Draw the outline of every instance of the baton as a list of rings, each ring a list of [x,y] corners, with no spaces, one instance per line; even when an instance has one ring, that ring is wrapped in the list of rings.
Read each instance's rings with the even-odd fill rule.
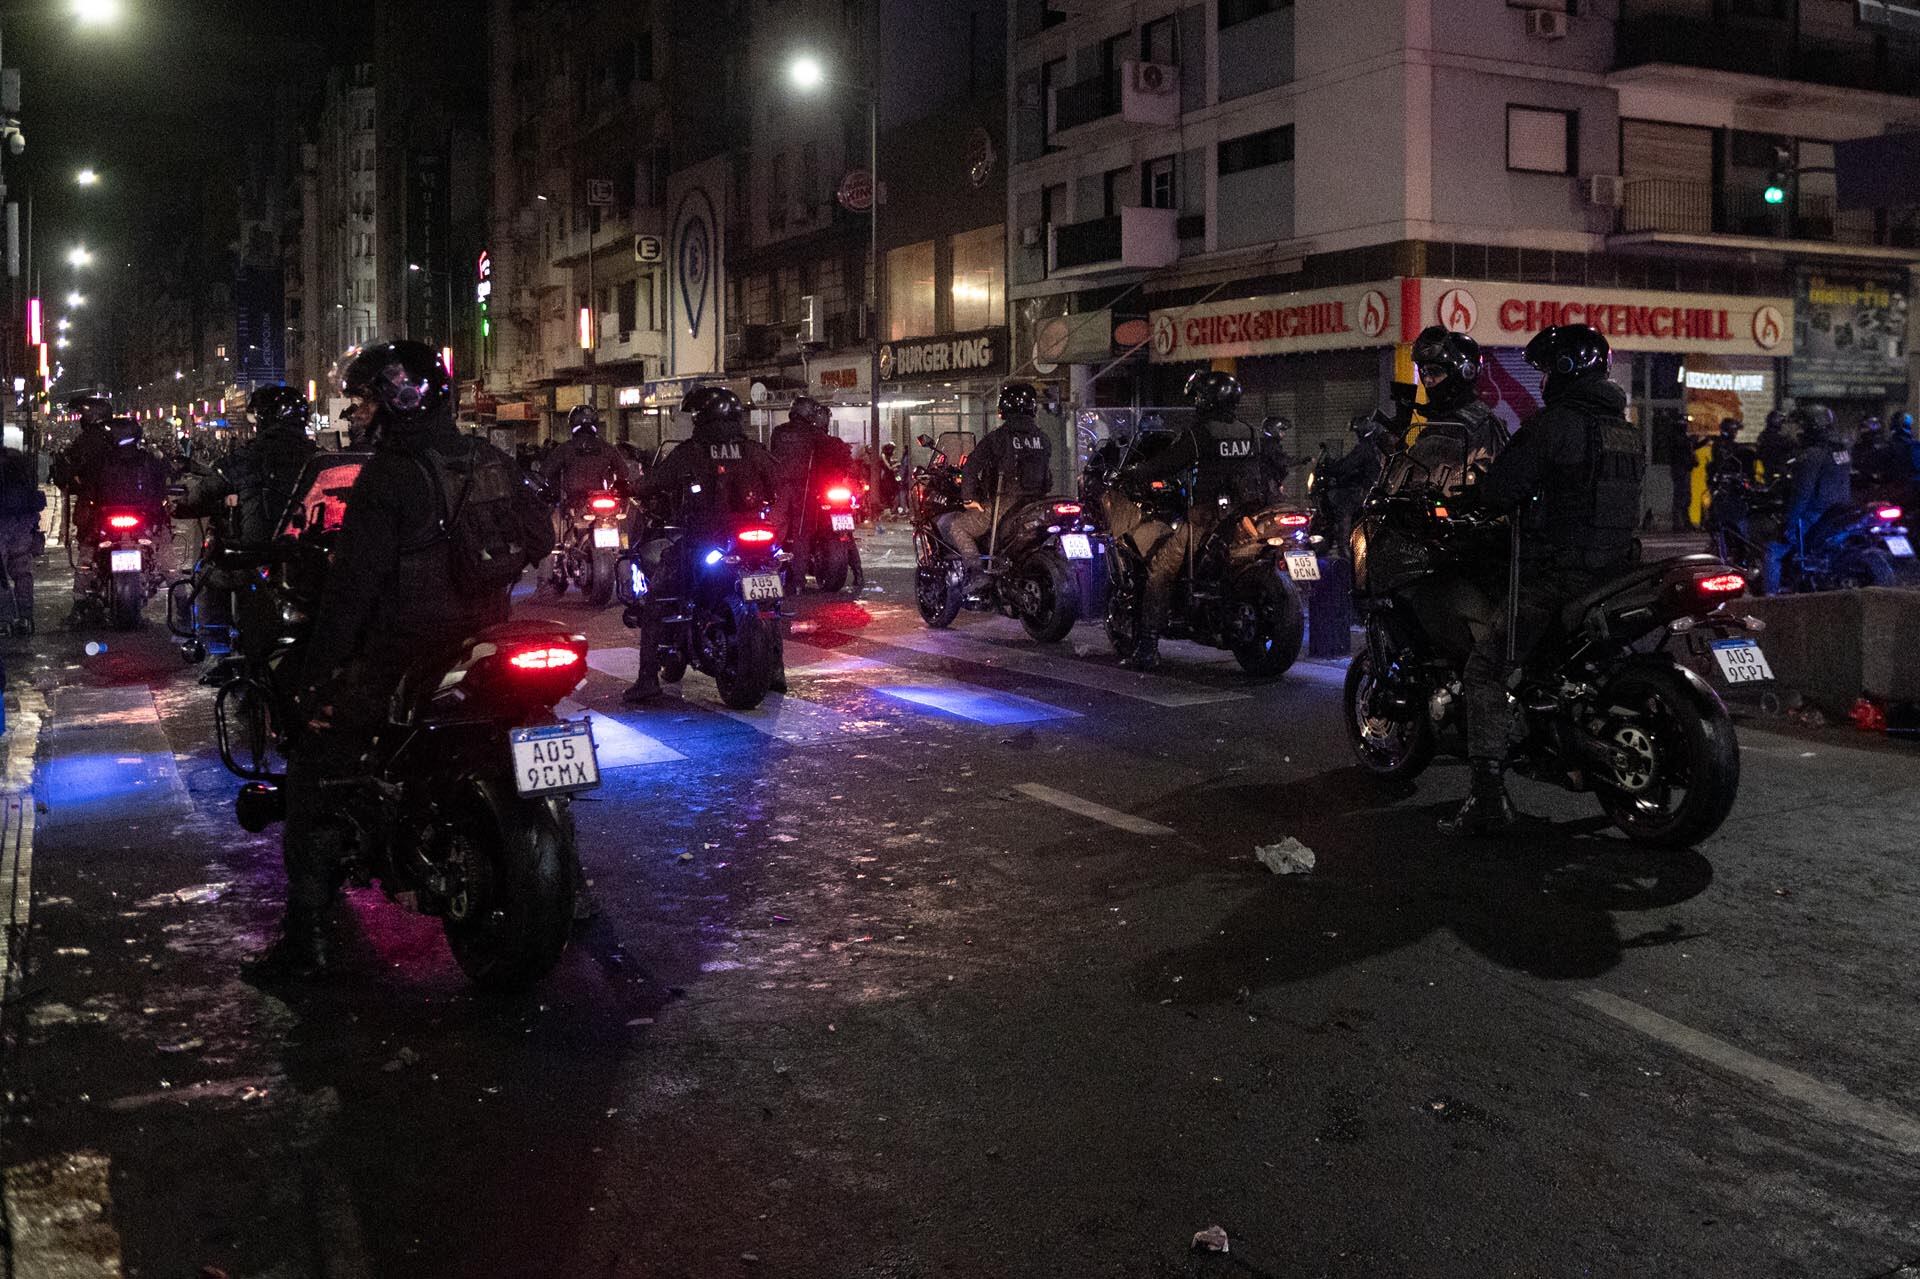
[[[1506,607],[1505,661],[1510,674],[1516,662],[1520,580],[1520,541],[1519,514],[1517,510],[1510,517],[1508,592]]]

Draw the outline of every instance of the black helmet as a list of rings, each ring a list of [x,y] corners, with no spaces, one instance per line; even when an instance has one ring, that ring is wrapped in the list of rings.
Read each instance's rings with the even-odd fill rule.
[[[1242,386],[1233,375],[1215,370],[1203,370],[1193,374],[1186,383],[1185,393],[1191,405],[1200,413],[1222,412],[1230,414],[1237,408],[1243,394]]]
[[[1771,431],[1783,428],[1786,421],[1786,416],[1779,408],[1768,412],[1765,421],[1765,429]]]
[[[74,396],[68,402],[68,411],[80,417],[82,426],[98,426],[106,424],[112,416],[111,400],[106,397],[88,393]]]
[[[124,446],[141,443],[143,437],[141,423],[132,417],[115,417],[108,422],[114,443],[118,446]]]
[[[1417,371],[1423,372],[1431,367],[1441,369],[1448,380],[1456,380],[1470,387],[1479,377],[1482,367],[1482,358],[1479,344],[1466,334],[1452,331],[1438,325],[1426,327],[1417,337],[1412,346],[1412,359]]]
[[[1610,347],[1604,336],[1588,325],[1550,326],[1540,331],[1528,344],[1523,353],[1526,363],[1546,374],[1543,396],[1552,399],[1565,384],[1606,376],[1611,360]]]
[[[1862,417],[1860,424],[1860,433],[1869,435],[1879,433],[1883,428],[1881,420],[1877,415],[1868,414]]]
[[[1025,382],[1009,382],[1002,387],[998,402],[998,412],[1002,419],[1015,416],[1032,417],[1037,414],[1039,406],[1039,396],[1034,386]]]
[[[1265,434],[1275,436],[1284,436],[1292,430],[1292,424],[1285,416],[1273,415],[1264,419],[1262,423],[1262,430]]]
[[[311,407],[305,396],[288,386],[276,385],[256,389],[249,398],[248,410],[257,428],[263,432],[278,430],[298,431],[304,435],[310,419]]]
[[[682,410],[691,416],[696,429],[707,428],[722,422],[736,423],[744,411],[743,406],[737,395],[727,387],[707,385],[694,388],[683,400]]]
[[[813,430],[823,432],[830,428],[832,417],[831,410],[821,402],[809,396],[803,395],[795,398],[790,408],[789,420]]]
[[[1914,415],[1907,411],[1902,411],[1893,415],[1890,421],[1889,428],[1892,434],[1903,436],[1911,436],[1914,428]]]
[[[1731,417],[1721,419],[1718,429],[1720,434],[1724,439],[1732,440],[1737,436],[1743,425],[1740,419]]]
[[[1356,414],[1350,419],[1349,428],[1356,436],[1364,439],[1380,429],[1381,425],[1376,414],[1372,413]]]
[[[585,434],[597,436],[600,424],[597,409],[590,405],[583,404],[572,407],[568,416],[568,429],[575,438]]]
[[[1836,425],[1836,418],[1832,408],[1818,404],[1808,404],[1797,408],[1796,413],[1801,423],[1801,435],[1804,442],[1812,443],[1830,439]]]
[[[439,353],[424,343],[405,339],[376,344],[362,349],[352,356],[340,378],[341,387],[346,396],[366,400],[376,405],[376,424],[409,428],[424,426],[450,400],[451,384]]]

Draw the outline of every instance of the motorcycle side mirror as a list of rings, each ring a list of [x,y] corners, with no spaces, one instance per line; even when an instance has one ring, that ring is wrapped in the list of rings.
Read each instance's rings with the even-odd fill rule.
[[[929,435],[922,433],[916,437],[916,442],[919,446],[931,449],[934,447],[934,441]]]

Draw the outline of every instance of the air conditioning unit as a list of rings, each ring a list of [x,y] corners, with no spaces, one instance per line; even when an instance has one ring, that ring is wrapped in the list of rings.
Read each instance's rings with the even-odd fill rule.
[[[1548,40],[1565,38],[1568,33],[1569,16],[1562,11],[1550,9],[1527,9],[1525,13],[1525,32],[1530,37]]]
[[[1177,69],[1168,65],[1146,62],[1134,63],[1134,87],[1137,93],[1153,96],[1172,94],[1178,91],[1179,82]]]
[[[1586,198],[1591,205],[1603,208],[1618,208],[1622,206],[1624,197],[1624,180],[1622,176],[1609,174],[1594,174],[1587,177]]]
[[[1020,240],[1022,247],[1029,248],[1037,247],[1041,243],[1042,227],[1038,223],[1023,225],[1020,230]]]
[[[802,316],[798,336],[798,343],[803,346],[822,344],[825,340],[824,327],[824,310],[821,298],[816,295],[804,295],[801,300]]]

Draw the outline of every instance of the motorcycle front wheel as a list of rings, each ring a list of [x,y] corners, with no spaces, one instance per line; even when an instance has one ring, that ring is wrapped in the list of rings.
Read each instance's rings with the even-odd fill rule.
[[[1647,665],[1630,668],[1606,688],[1602,704],[1610,709],[1602,736],[1621,757],[1612,777],[1596,776],[1594,790],[1603,810],[1614,825],[1635,842],[1666,848],[1692,847],[1713,834],[1729,814],[1739,791],[1740,757],[1734,727],[1722,701],[1703,683],[1678,668]]]
[[[916,532],[917,561],[915,585],[915,602],[925,624],[934,629],[944,629],[952,624],[964,601],[963,593],[954,578],[958,566],[955,560],[936,554],[927,535]]]
[[[563,954],[573,922],[577,852],[572,821],[560,802],[520,797],[507,780],[473,782],[477,802],[462,806],[453,831],[451,856],[460,881],[444,920],[444,931],[457,964],[474,984],[490,988],[514,988],[545,978]]]
[[[1380,688],[1370,645],[1364,646],[1351,660],[1344,685],[1343,706],[1347,734],[1358,763],[1371,775],[1382,780],[1403,781],[1419,775],[1430,763],[1437,748],[1437,731],[1424,707],[1416,706],[1398,715],[1376,714]]]

